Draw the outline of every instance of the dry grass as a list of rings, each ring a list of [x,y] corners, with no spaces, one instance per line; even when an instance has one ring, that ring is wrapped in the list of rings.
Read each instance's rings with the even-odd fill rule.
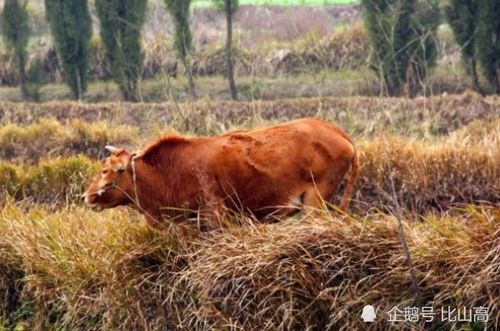
[[[202,235],[196,233],[180,236],[174,231],[157,232],[136,223],[136,215],[117,210],[99,214],[73,207],[54,213],[33,205],[28,213],[9,203],[0,212],[0,263],[3,267],[0,276],[0,291],[4,293],[17,284],[15,292],[8,292],[19,300],[9,307],[15,311],[23,306],[26,311],[22,319],[11,318],[10,322],[31,329],[67,328],[75,330],[145,329],[156,330],[179,328],[192,329],[225,329],[231,326],[235,328],[268,330],[281,329],[364,329],[359,318],[362,307],[368,302],[376,306],[381,316],[394,305],[402,306],[411,305],[413,300],[409,277],[400,245],[396,222],[392,217],[379,214],[357,217],[324,216],[320,219],[288,220],[280,224],[234,227],[219,232]],[[405,228],[425,303],[438,307],[442,305],[489,306],[492,311],[498,311],[500,265],[498,260],[500,231],[498,209],[471,207],[442,216],[429,216],[421,222],[408,215],[405,221]],[[500,328],[500,314],[490,316],[489,328]],[[373,329],[384,330],[392,327],[384,321],[376,323]]]
[[[94,161],[82,156],[49,159],[32,166],[22,165],[17,166],[10,163],[0,162],[0,180],[1,186],[0,193],[1,201],[4,201],[6,197],[10,196],[14,197],[18,200],[26,200],[45,203],[54,207],[59,207],[67,204],[71,202],[79,201],[79,196],[83,193],[85,186],[89,181],[99,170],[99,162]]]
[[[499,207],[500,199],[500,145],[496,144],[500,136],[500,129],[482,136],[482,143],[473,143],[469,140],[452,138],[439,142],[425,142],[409,139],[391,137],[387,138],[377,138],[368,142],[361,142],[360,146],[363,152],[363,157],[360,181],[358,185],[359,189],[356,199],[361,210],[374,207],[382,207],[390,203],[383,193],[392,192],[390,179],[391,173],[394,179],[398,198],[405,208],[421,212],[431,209],[448,209],[450,205],[468,203],[496,203]]]
[[[62,122],[77,118],[90,122],[105,121],[113,125],[128,125],[139,128],[141,135],[156,130],[174,129],[181,132],[205,135],[219,134],[233,127],[251,127],[269,122],[283,122],[291,119],[309,116],[315,116],[329,120],[340,125],[356,137],[364,136],[368,137],[382,133],[419,137],[435,135],[445,135],[475,120],[491,121],[497,119],[500,112],[500,98],[493,96],[485,98],[470,92],[460,95],[455,95],[413,99],[369,97],[339,97],[305,98],[245,102],[215,101],[205,99],[190,103],[177,104],[169,102],[163,103],[143,103],[139,104],[117,103],[90,104],[71,102],[50,102],[42,104],[0,102],[0,124],[15,123],[22,125],[34,123],[44,117],[53,117]]]
[[[154,232],[144,225],[136,224],[137,216],[118,211],[96,214],[81,208],[69,208],[55,213],[32,205],[26,214],[12,204],[2,210],[0,225],[4,234],[8,233],[12,240],[0,240],[1,263],[10,266],[9,271],[19,267],[24,272],[21,298],[32,304],[32,327],[44,329],[55,327],[68,326],[72,329],[86,330],[104,326],[108,329],[146,329],[145,322],[157,329],[175,320],[166,320],[163,302],[172,292],[174,284],[170,279],[186,264],[178,252],[182,249],[186,254],[185,243],[171,233]],[[3,278],[0,284],[7,288],[11,280]],[[181,288],[175,288],[180,301]]]
[[[414,298],[407,269],[401,249],[396,222],[392,217],[372,215],[363,219],[349,217],[302,221],[299,225],[293,221],[275,226],[266,226],[253,229],[236,229],[231,233],[212,237],[197,252],[196,258],[187,274],[200,291],[202,305],[200,314],[214,321],[216,325],[224,324],[235,325],[243,329],[327,329],[342,330],[365,329],[358,315],[367,302],[379,307],[381,316],[390,307],[411,305]],[[420,286],[426,302],[432,302],[435,307],[448,303],[469,305],[487,301],[491,307],[498,307],[498,289],[491,291],[498,280],[499,263],[495,257],[499,248],[498,214],[494,215],[479,209],[471,209],[463,219],[450,217],[430,217],[423,224],[405,223],[408,242],[412,251]],[[384,330],[392,327],[387,322],[379,322],[374,329]],[[479,262],[477,256],[486,256]],[[444,248],[447,254],[439,254]]]
[[[372,208],[385,210],[388,203],[384,193],[391,192],[390,173],[393,174],[398,198],[405,208],[422,213],[428,210],[446,210],[461,204],[482,203],[498,204],[500,200],[500,164],[500,127],[498,121],[486,122],[475,122],[455,132],[446,138],[431,138],[424,140],[402,137],[381,135],[367,140],[362,139],[357,143],[362,154],[362,167],[353,205],[354,210],[363,213]],[[57,159],[47,159],[40,163],[28,166],[26,164],[0,163],[0,182],[4,188],[2,193],[6,193],[19,199],[30,199],[55,205],[62,206],[61,202],[73,202],[100,166],[95,157],[103,152],[104,141],[95,145],[94,158],[81,156],[67,158],[52,154]],[[186,123],[178,119],[177,126],[186,128],[195,124],[200,131],[205,124],[205,131],[216,130],[208,126],[216,121],[196,123],[197,118],[191,118]],[[33,147],[29,141],[26,145],[18,145],[19,150],[29,150]],[[106,136],[114,136],[114,132],[108,132]],[[98,136],[94,135],[96,141]]]
[[[105,144],[133,145],[138,134],[137,130],[127,125],[111,126],[104,122],[87,123],[78,119],[72,119],[65,125],[52,118],[39,118],[37,122],[29,125],[8,124],[0,128],[0,158],[14,162],[27,162],[36,163],[42,158],[61,156],[67,156],[80,154],[95,158],[102,156],[102,149]]]
[[[467,93],[461,96],[445,96],[412,100],[391,98],[323,98],[234,103],[205,100],[188,104],[127,104],[115,103],[96,105],[69,102],[42,104],[0,103],[0,152],[10,151],[10,162],[0,161],[0,329],[59,330],[218,330],[233,329],[256,330],[349,330],[500,329],[500,221],[500,123],[498,119],[500,99]],[[194,228],[172,228],[161,233],[144,225],[141,216],[124,208],[95,213],[75,204],[75,199],[99,167],[98,158],[101,146],[114,140],[138,146],[167,130],[200,135],[218,134],[237,127],[252,128],[303,116],[316,116],[336,122],[354,134],[364,158],[354,208],[358,214],[342,214],[326,210],[314,217],[301,216],[270,225],[257,224],[237,216],[228,216],[227,220],[235,224],[216,232],[200,233]],[[386,312],[394,306],[413,306],[414,295],[394,216],[384,212],[389,207],[383,192],[390,192],[390,172],[395,180],[398,198],[403,207],[404,228],[425,305],[461,307],[488,306],[491,312],[489,324],[388,324]],[[361,308],[368,302],[376,307],[379,321],[368,329],[360,320]],[[84,151],[90,156],[63,157]]]

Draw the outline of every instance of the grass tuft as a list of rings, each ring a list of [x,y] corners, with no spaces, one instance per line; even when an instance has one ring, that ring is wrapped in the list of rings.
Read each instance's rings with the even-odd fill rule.
[[[134,145],[138,134],[137,130],[128,125],[112,126],[104,122],[89,123],[78,119],[71,119],[67,126],[53,118],[41,118],[36,122],[29,125],[8,124],[0,128],[0,157],[5,160],[30,162],[37,163],[40,159],[52,156],[68,156],[80,154],[95,158],[104,156],[102,147],[108,144]]]

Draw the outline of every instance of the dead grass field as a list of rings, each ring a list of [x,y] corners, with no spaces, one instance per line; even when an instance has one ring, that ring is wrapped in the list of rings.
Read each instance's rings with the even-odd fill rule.
[[[244,102],[217,102],[203,99],[195,103],[130,104],[124,103],[90,104],[62,102],[39,104],[0,103],[0,286],[0,330],[220,330],[233,329],[256,330],[450,330],[500,329],[500,99],[468,93],[457,96],[409,99],[387,98],[318,98]],[[363,165],[351,214],[324,209],[316,218],[299,215],[276,224],[262,224],[236,216],[228,218],[236,224],[219,231],[201,234],[193,224],[182,231],[175,225],[163,233],[147,227],[137,213],[122,208],[95,213],[80,206],[76,197],[98,168],[101,144],[114,143],[136,148],[167,131],[195,135],[219,134],[235,128],[253,128],[304,116],[316,116],[336,122],[352,133],[362,154]],[[397,223],[386,195],[391,192],[389,173],[394,178],[397,197],[402,206],[403,224],[424,306],[490,307],[489,323],[473,323],[387,323],[387,311],[394,306],[401,308],[415,305],[409,270],[402,250]],[[373,304],[381,318],[368,328],[359,317],[364,304]]]
[[[368,302],[378,307],[381,317],[393,306],[413,306],[414,295],[400,243],[396,220],[390,215],[373,213],[363,216],[326,215],[322,218],[302,220],[293,219],[274,225],[249,224],[243,227],[231,227],[220,232],[179,236],[174,228],[169,232],[157,232],[141,224],[138,216],[122,210],[114,210],[98,214],[73,206],[56,212],[33,206],[27,211],[8,202],[0,212],[0,294],[4,324],[30,329],[121,330],[157,330],[181,328],[202,330],[233,328],[254,329],[317,329],[348,330],[365,328],[360,318],[361,309]],[[483,207],[468,207],[443,214],[430,214],[425,217],[405,216],[405,229],[425,304],[436,306],[488,306],[492,313],[488,329],[497,329],[500,325],[498,312],[500,234],[498,209]],[[407,323],[394,325],[381,320],[370,329],[448,329],[449,325]],[[478,322],[460,326],[466,329],[483,328]]]

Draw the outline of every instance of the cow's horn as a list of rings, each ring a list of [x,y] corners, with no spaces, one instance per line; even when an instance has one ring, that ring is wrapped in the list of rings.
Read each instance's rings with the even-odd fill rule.
[[[115,147],[110,145],[106,145],[108,146],[105,146],[105,149],[108,151],[113,154],[114,153],[118,151],[119,150]]]

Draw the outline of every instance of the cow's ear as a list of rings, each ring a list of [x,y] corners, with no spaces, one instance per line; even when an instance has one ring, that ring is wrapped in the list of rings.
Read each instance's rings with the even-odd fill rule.
[[[114,164],[113,170],[116,172],[122,172],[126,170],[133,156],[130,152],[124,149],[118,149],[118,151],[113,156],[115,166]]]

